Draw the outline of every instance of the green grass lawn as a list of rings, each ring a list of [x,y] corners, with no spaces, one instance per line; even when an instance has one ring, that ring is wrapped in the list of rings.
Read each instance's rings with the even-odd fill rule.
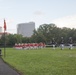
[[[57,48],[56,50],[52,50],[51,48],[40,49],[36,50],[16,50],[12,48],[7,48],[6,51],[6,55],[5,59],[3,55],[3,57],[4,61],[8,63],[14,67],[18,70],[24,74],[22,75],[76,75],[76,49],[70,50],[69,49],[61,50]],[[1,51],[4,53],[3,51],[5,50]]]

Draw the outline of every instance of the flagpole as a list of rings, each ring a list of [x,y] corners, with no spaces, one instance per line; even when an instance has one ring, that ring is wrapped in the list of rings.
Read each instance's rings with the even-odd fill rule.
[[[6,55],[6,40],[5,36],[6,26],[6,22],[4,18],[4,58]]]
[[[6,42],[5,37],[5,29],[4,31],[4,58],[6,55],[6,43],[5,40]]]

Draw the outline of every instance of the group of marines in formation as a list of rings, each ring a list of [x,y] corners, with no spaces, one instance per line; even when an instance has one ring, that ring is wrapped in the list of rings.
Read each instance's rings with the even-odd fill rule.
[[[19,44],[15,44],[14,48],[17,49],[26,49],[24,50],[29,49],[27,50],[32,49],[36,49],[45,48],[46,47],[45,43],[39,42],[41,43],[24,43],[20,44],[19,42]]]
[[[18,43],[20,44],[15,44],[14,48],[17,49],[38,49],[45,48],[46,47],[45,43],[39,42],[41,43],[24,43],[22,44]],[[72,37],[69,37],[68,42],[69,47],[67,48],[72,49],[73,48],[73,44]],[[62,51],[64,48],[64,39],[65,38],[61,37],[60,42],[60,47]],[[56,47],[56,42],[54,38],[53,37],[51,42],[53,49],[57,48]]]
[[[72,49],[73,47],[73,42],[72,37],[69,37],[68,41],[68,45],[69,47],[67,48]],[[64,39],[65,38],[61,37],[60,42],[60,47],[62,51],[64,48]],[[55,49],[56,43],[55,39],[53,37],[52,42],[53,49]]]

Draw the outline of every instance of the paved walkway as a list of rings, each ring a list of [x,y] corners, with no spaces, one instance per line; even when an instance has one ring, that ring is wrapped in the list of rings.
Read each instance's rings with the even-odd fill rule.
[[[5,63],[3,61],[0,56],[0,75],[19,75],[16,71],[11,68]]]

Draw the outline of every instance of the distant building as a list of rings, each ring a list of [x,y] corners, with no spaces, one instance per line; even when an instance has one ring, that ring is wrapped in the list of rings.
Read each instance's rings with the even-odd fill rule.
[[[31,22],[27,23],[22,23],[18,24],[17,29],[17,34],[20,34],[24,36],[22,37],[31,37],[33,33],[33,31],[35,28],[35,23],[34,22]]]
[[[2,27],[0,25],[0,32],[2,32]]]
[[[0,25],[0,40],[3,34],[4,36],[4,31],[2,31],[2,27]],[[5,35],[9,35],[10,33],[9,32],[5,32]]]
[[[4,32],[0,32],[0,38],[1,38],[3,34],[4,36]],[[9,35],[11,33],[5,32],[5,35]]]

